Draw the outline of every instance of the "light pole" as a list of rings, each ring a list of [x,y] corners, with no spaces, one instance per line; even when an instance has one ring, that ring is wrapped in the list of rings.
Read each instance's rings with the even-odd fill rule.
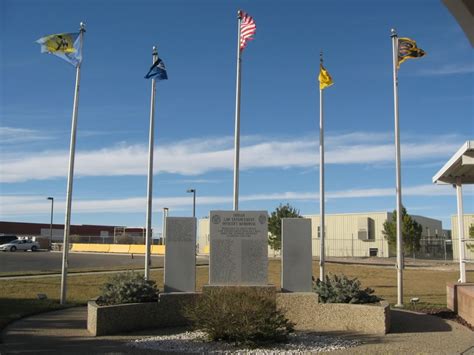
[[[52,236],[53,218],[54,201],[54,197],[47,197],[47,200],[51,200],[51,208],[50,225],[50,233],[49,246],[49,250],[53,249],[52,248]]]
[[[195,213],[196,201],[196,189],[189,189],[188,188],[187,193],[193,193],[193,217],[195,217]]]
[[[169,211],[170,210],[166,207],[164,207],[163,210],[162,230],[162,241],[164,246],[166,243],[166,219],[168,215]]]

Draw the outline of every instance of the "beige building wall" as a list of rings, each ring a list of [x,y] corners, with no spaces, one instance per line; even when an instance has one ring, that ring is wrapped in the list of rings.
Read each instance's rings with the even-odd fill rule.
[[[368,257],[372,253],[379,257],[388,257],[388,243],[382,234],[383,224],[388,218],[389,213],[385,212],[375,212],[373,213],[330,214],[325,216],[326,230],[325,248],[326,256],[331,257]],[[312,250],[313,256],[320,256],[320,240],[318,230],[320,222],[320,215],[308,215],[307,218],[311,218],[312,224]],[[369,240],[359,240],[359,232],[367,220],[370,220],[369,235]]]
[[[371,256],[384,257],[390,257],[388,243],[383,234],[383,223],[392,218],[392,213],[388,212],[369,212],[367,213],[331,214],[326,215],[326,256],[333,257],[367,257]],[[442,226],[441,221],[421,216],[412,216],[423,228],[422,238],[433,238],[442,236]],[[209,254],[209,219],[205,218],[198,221],[198,249],[200,254]],[[304,218],[310,218],[312,226],[312,256],[319,257],[320,241],[318,232],[320,217],[319,215],[308,215]],[[276,256],[281,254],[268,247],[269,257]],[[359,238],[364,238],[364,230],[368,231],[367,239],[363,240]]]
[[[451,218],[452,233],[453,253],[453,260],[459,260],[459,241],[458,224],[458,220],[457,215],[453,215]],[[474,214],[464,214],[464,235],[466,239],[469,238],[469,227],[474,224]],[[465,242],[465,253],[466,259],[474,261],[474,238],[473,243]],[[471,250],[466,245],[472,245]]]

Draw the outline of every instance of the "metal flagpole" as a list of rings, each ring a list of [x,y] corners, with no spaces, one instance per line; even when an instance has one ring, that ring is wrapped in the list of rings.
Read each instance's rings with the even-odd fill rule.
[[[153,182],[153,164],[154,142],[154,119],[155,103],[156,83],[155,78],[152,78],[151,98],[150,109],[149,139],[149,158],[148,165],[147,188],[147,200],[146,223],[146,242],[145,265],[145,279],[149,280],[150,276],[151,258],[152,225],[152,204]],[[154,45],[152,52],[152,64],[154,64],[158,58],[157,48]]]
[[[64,232],[62,258],[61,288],[60,297],[60,304],[66,304],[67,284],[68,253],[69,251],[69,237],[71,213],[72,192],[73,186],[74,165],[75,153],[77,122],[79,97],[81,61],[76,66],[76,80],[74,98],[70,144],[69,165],[67,187]],[[83,41],[85,30],[85,24],[81,21],[79,34],[80,38],[80,50],[82,55]]]
[[[464,224],[463,199],[462,196],[462,187],[461,178],[457,176],[456,181],[457,207],[458,229],[459,247],[459,251],[460,275],[459,282],[466,283],[466,277],[465,252],[464,245],[465,247]]]
[[[165,249],[163,265],[166,265],[167,252],[166,251],[167,246],[166,239],[166,220],[168,216],[168,212],[169,210],[167,207],[163,207],[162,226],[162,242],[164,246],[165,244]],[[166,283],[166,272],[163,272],[163,281],[165,285]]]
[[[393,52],[393,78],[394,100],[395,135],[396,161],[396,203],[397,207],[396,218],[397,256],[397,307],[403,307],[403,270],[404,266],[403,253],[402,224],[402,203],[401,180],[401,166],[400,143],[398,98],[398,74],[397,70],[398,58],[398,37],[395,29],[391,29],[391,33]]]
[[[53,236],[52,238],[53,220],[54,202],[54,197],[49,197],[46,199],[51,201],[51,207],[50,224],[50,235],[48,249],[51,250],[52,250],[52,244]]]
[[[166,219],[168,216],[169,209],[166,207],[163,208],[162,225],[162,236],[163,244],[167,245],[166,244]]]
[[[238,11],[238,25],[237,48],[237,65],[236,88],[236,94],[235,117],[235,127],[234,150],[234,175],[233,198],[233,206],[234,212],[238,210],[239,182],[239,166],[240,144],[240,110],[241,88],[241,51],[240,46],[241,38],[241,11]]]
[[[323,90],[320,86],[320,135],[319,139],[320,147],[320,199],[320,280],[324,282],[325,270],[325,210],[325,206],[324,199],[325,201],[324,188],[324,130],[323,107]],[[322,52],[320,54],[320,63],[322,66],[323,62]]]

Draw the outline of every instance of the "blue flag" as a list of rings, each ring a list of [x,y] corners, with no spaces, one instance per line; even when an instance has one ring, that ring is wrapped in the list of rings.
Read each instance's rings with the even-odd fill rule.
[[[148,79],[153,78],[151,79],[160,80],[167,80],[168,78],[166,69],[163,61],[162,61],[159,57],[151,67],[149,71],[144,78]]]

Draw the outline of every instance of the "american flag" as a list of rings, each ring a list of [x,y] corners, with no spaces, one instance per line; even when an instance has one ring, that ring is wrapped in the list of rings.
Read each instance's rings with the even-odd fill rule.
[[[256,25],[254,19],[246,13],[242,11],[239,11],[241,19],[240,32],[240,49],[241,51],[246,47],[247,41],[255,39],[252,36],[255,34],[256,30]]]

